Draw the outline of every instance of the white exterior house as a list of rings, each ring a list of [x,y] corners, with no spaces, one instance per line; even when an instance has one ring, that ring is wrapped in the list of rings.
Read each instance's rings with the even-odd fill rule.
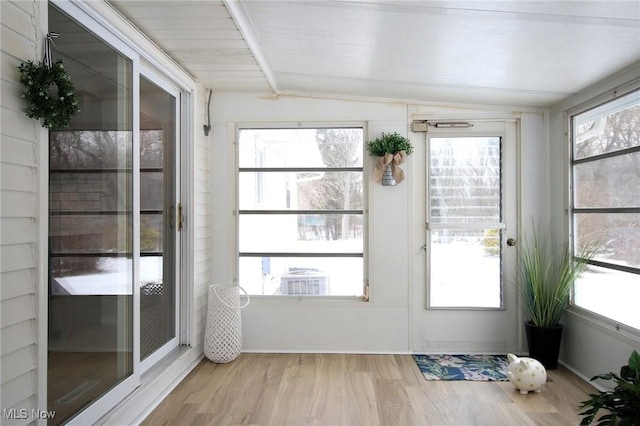
[[[293,95],[265,96],[263,92],[215,91],[209,104],[207,88],[106,2],[59,2],[61,6],[92,18],[84,24],[104,38],[117,40],[137,58],[137,63],[172,80],[183,92],[182,200],[185,226],[181,241],[182,261],[179,345],[149,370],[136,370],[136,381],[125,394],[107,396],[96,402],[97,408],[85,421],[118,425],[140,422],[202,358],[208,284],[235,282],[237,275],[237,185],[236,142],[238,125],[262,123],[357,123],[365,127],[365,141],[383,132],[397,132],[409,137],[417,149],[403,166],[408,179],[393,189],[376,184],[371,177],[375,159],[365,157],[366,227],[366,275],[369,286],[368,302],[357,298],[284,300],[280,298],[255,298],[243,312],[243,350],[255,352],[351,352],[355,353],[474,352],[499,352],[523,350],[523,339],[518,325],[508,330],[506,324],[493,328],[470,325],[466,316],[451,318],[425,309],[426,294],[424,257],[425,153],[424,134],[410,131],[412,122],[428,119],[504,121],[517,124],[513,145],[514,202],[520,224],[542,222],[559,235],[567,235],[567,112],[581,105],[640,87],[640,61],[545,107],[513,104],[452,103],[357,97],[347,92],[326,97]],[[28,60],[40,60],[47,27],[47,1],[4,1],[0,2],[1,31],[0,230],[1,407],[3,412],[2,424],[44,424],[44,420],[32,416],[33,410],[47,410],[48,292],[48,130],[24,115],[17,65]],[[567,314],[561,362],[584,378],[618,368],[640,344],[638,331],[614,327],[576,309]],[[455,332],[470,327],[473,338]],[[626,24],[638,32],[638,18]],[[210,120],[212,131],[203,133],[202,126]],[[510,319],[521,325],[517,310]]]

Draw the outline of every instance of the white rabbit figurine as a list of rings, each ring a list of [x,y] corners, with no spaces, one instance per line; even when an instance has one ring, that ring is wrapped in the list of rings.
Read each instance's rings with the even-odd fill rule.
[[[545,368],[540,362],[532,358],[524,357],[520,358],[513,354],[508,354],[507,357],[510,363],[508,367],[508,371],[507,376],[512,385],[517,389],[519,389],[521,394],[526,394],[531,391],[538,393],[541,391],[542,386],[546,383],[547,375]]]

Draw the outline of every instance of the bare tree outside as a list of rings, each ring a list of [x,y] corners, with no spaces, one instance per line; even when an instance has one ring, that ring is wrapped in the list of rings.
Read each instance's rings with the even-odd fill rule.
[[[132,202],[132,175],[130,171],[132,158],[132,134],[128,131],[97,131],[80,130],[76,131],[56,131],[50,133],[50,225],[51,231],[50,248],[52,252],[52,269],[54,276],[71,275],[80,275],[97,271],[101,253],[126,252],[131,245],[131,224],[121,227],[116,212],[126,213]],[[162,130],[140,131],[141,159],[142,166],[155,168],[153,172],[141,173],[140,190],[141,210],[163,208],[157,204],[162,200],[162,174],[163,160]],[[160,233],[162,218],[155,215],[141,214],[141,251],[158,251],[162,243]],[[67,255],[62,257],[54,256],[61,253]],[[71,258],[70,254],[79,254]]]
[[[364,129],[343,127],[325,128],[302,128],[241,129],[238,146],[239,261],[241,266],[239,279],[250,294],[322,295],[363,295],[363,147]]]
[[[571,214],[575,241],[574,253],[585,246],[596,243],[598,250],[594,259],[596,263],[574,285],[573,304],[634,328],[640,328],[637,312],[637,301],[640,296],[638,277],[640,270],[640,169],[640,91],[634,91],[572,116],[572,196],[573,204]]]
[[[500,222],[500,138],[479,138],[432,138],[430,144],[430,209],[431,221],[440,223],[481,222]],[[470,230],[442,230],[442,238],[469,236]],[[482,237],[485,232],[478,229],[476,237]]]
[[[500,307],[502,302],[501,292],[500,230],[499,225],[502,221],[501,140],[500,136],[446,136],[429,138],[429,219],[430,247],[430,305],[436,307],[480,307],[493,308]],[[459,268],[460,259],[464,259],[466,268]]]
[[[576,127],[574,138],[576,138],[574,158],[580,160],[604,154],[612,156],[574,165],[575,196],[575,208],[609,208],[640,207],[640,199],[638,195],[640,188],[640,152],[629,152],[628,149],[640,146],[640,104],[581,124]],[[605,260],[631,265],[640,266],[640,228],[638,220],[640,215],[632,213],[604,213],[577,214],[578,243],[582,245],[597,242],[602,248],[598,257]]]
[[[358,172],[344,171],[325,171],[320,179],[312,180],[301,179],[298,188],[300,209],[325,210],[338,210],[361,209],[363,204],[362,195],[362,174]],[[334,168],[362,167],[363,129],[318,129],[316,136],[316,141],[324,163],[327,167]],[[329,240],[345,239],[361,235],[362,231],[362,215],[334,214],[336,215],[324,215],[325,231],[323,237]]]

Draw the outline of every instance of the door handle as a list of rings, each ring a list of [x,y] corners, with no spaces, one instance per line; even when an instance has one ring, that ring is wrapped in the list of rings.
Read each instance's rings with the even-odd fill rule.
[[[174,229],[175,225],[175,210],[174,206],[171,206],[168,210],[168,215],[169,225],[170,229]]]
[[[507,245],[511,247],[512,247],[516,246],[517,242],[514,238],[508,238],[506,242]]]

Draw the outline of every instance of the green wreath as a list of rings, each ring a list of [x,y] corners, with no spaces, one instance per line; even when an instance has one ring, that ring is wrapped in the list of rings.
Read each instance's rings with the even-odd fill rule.
[[[18,68],[21,74],[20,82],[27,87],[21,97],[27,101],[27,107],[23,110],[28,117],[42,120],[44,126],[51,129],[65,128],[69,126],[73,115],[79,111],[79,103],[76,97],[73,83],[63,67],[62,61],[58,60],[50,67],[43,62],[35,63],[31,61],[21,64]]]

